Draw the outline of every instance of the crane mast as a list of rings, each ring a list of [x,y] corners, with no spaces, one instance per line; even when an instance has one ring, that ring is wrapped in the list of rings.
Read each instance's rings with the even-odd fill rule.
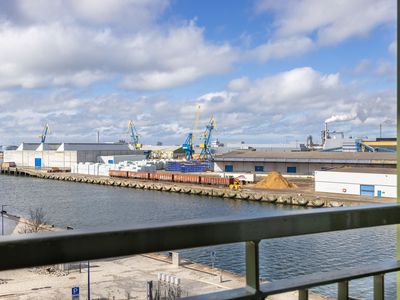
[[[213,115],[210,119],[209,123],[207,125],[202,137],[203,139],[203,143],[199,145],[202,150],[201,149],[200,157],[198,157],[202,160],[210,160],[212,159],[211,146],[211,141],[212,133],[216,126],[216,121]]]
[[[42,135],[41,133],[38,137],[40,138],[41,142],[41,143],[45,143],[47,136],[47,135],[49,132],[49,126],[47,122],[44,126],[42,133]]]
[[[131,143],[134,149],[136,150],[140,150],[142,146],[143,145],[139,143],[139,135],[137,131],[135,126],[134,125],[132,120],[129,120],[128,124],[128,128],[131,139]]]

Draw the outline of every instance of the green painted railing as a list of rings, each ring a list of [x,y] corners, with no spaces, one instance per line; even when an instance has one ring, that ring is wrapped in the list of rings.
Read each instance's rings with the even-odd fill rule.
[[[259,271],[259,241],[267,239],[370,227],[396,224],[400,224],[400,204],[356,207],[317,209],[299,211],[261,218],[234,219],[224,218],[169,223],[161,225],[129,228],[110,228],[87,231],[76,230],[52,233],[41,233],[25,235],[7,236],[0,239],[0,270],[4,270],[53,264],[89,260],[179,249],[240,242],[246,242],[246,287],[227,291],[193,297],[189,299],[263,299],[270,295],[299,289],[299,299],[308,299],[308,288],[338,282],[338,299],[348,299],[348,284],[350,280],[374,275],[374,299],[383,299],[384,283],[383,274],[400,270],[400,264],[395,260],[361,267],[304,276],[260,284]]]

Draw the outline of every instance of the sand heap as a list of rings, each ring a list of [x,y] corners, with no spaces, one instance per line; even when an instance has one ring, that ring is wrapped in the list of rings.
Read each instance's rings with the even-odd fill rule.
[[[254,187],[260,188],[271,189],[285,189],[294,188],[298,187],[295,184],[291,183],[286,179],[278,172],[272,171],[274,172],[269,173],[269,175],[254,185]]]

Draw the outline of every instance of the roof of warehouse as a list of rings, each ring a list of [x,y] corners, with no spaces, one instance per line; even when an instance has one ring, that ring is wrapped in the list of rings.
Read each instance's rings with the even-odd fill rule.
[[[160,151],[174,151],[179,149],[183,146],[179,145],[180,146],[176,145],[143,145],[142,148],[142,150]]]
[[[118,143],[62,143],[58,149],[56,150],[59,151],[75,151],[73,150],[80,151],[120,151],[131,150],[128,144]]]
[[[36,150],[40,145],[41,147],[41,143],[26,143],[24,142],[20,144],[16,150],[20,151],[23,150]],[[61,144],[59,143],[46,143],[47,146],[57,149]]]
[[[40,151],[57,150],[59,148],[60,144],[53,144],[45,143],[41,143],[36,149],[36,151]]]
[[[232,151],[234,152],[225,153],[214,157],[214,161],[256,161],[254,162],[266,161],[299,162],[342,162],[344,161],[349,163],[353,162],[358,163],[362,162],[371,163],[382,163],[397,164],[396,153],[380,152],[320,152],[316,151],[304,152],[276,152],[254,151]]]
[[[323,171],[317,171],[320,172],[337,172],[356,173],[364,173],[383,174],[397,174],[397,169],[395,168],[375,168],[363,167],[365,168],[359,167],[360,168],[354,167],[344,167],[342,168],[337,168],[329,170]]]

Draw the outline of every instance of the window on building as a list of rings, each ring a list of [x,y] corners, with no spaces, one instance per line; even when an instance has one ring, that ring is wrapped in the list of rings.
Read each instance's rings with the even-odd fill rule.
[[[264,166],[255,166],[255,172],[264,172]]]
[[[287,173],[296,173],[297,171],[296,167],[290,166],[288,167],[287,168]]]
[[[233,165],[225,165],[225,172],[233,172]]]
[[[373,185],[360,185],[360,195],[363,196],[369,196],[373,197],[375,194],[375,186]]]

